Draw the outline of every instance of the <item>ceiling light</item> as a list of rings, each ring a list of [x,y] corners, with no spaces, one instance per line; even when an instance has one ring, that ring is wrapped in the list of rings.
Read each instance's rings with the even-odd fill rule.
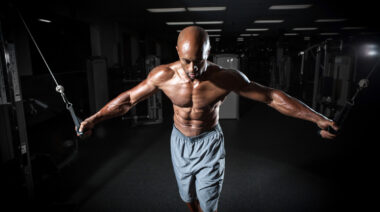
[[[189,12],[190,11],[194,12],[205,11],[222,11],[226,10],[226,7],[224,6],[220,6],[218,7],[189,7],[187,8]]]
[[[285,36],[297,36],[299,34],[297,33],[284,33]]]
[[[374,32],[360,32],[361,35],[375,35],[380,33]]]
[[[259,36],[259,34],[252,34],[252,36]]]
[[[373,44],[367,44],[363,45],[363,48],[367,49],[368,51],[368,49],[373,50],[371,49],[376,49],[379,47],[377,45]]]
[[[223,30],[219,29],[205,29],[206,32],[220,32]]]
[[[150,8],[146,10],[150,11],[148,12],[157,13],[163,13],[178,12],[184,12],[187,10],[184,8]]]
[[[221,21],[198,21],[194,23],[201,25],[206,24],[222,24],[225,22]]]
[[[246,31],[267,31],[270,29],[266,28],[247,28]]]
[[[367,45],[363,45],[361,48],[367,56],[376,56],[378,53],[378,46],[373,44],[365,44]]]
[[[308,8],[312,6],[311,4],[304,4],[300,5],[273,5],[268,8],[271,10],[282,10],[299,9],[304,9]]]
[[[303,28],[293,28],[294,31],[305,31],[316,30],[319,28],[313,27],[305,27]]]
[[[251,36],[251,34],[240,34],[241,37],[247,37]]]
[[[237,41],[244,41],[244,38],[240,37],[239,38],[238,36]]]
[[[320,33],[320,35],[339,35],[339,33],[331,32],[327,32],[329,33]]]
[[[222,35],[218,34],[213,34],[209,35],[209,37],[220,37]]]
[[[51,23],[51,20],[43,19],[39,18],[41,19],[38,19],[38,21],[46,23]]]
[[[190,21],[186,22],[166,22],[167,25],[191,25],[195,23],[193,22],[188,22]]]
[[[347,19],[319,19],[315,20],[315,22],[342,22],[346,20]]]
[[[367,53],[368,56],[376,56],[378,53],[378,51],[374,50],[369,50]]]
[[[215,41],[218,42],[220,41],[220,38],[216,37],[218,38],[215,38]]]
[[[284,22],[284,20],[255,20],[254,23],[280,23]]]
[[[354,30],[365,29],[365,27],[343,27],[340,29],[345,30]]]

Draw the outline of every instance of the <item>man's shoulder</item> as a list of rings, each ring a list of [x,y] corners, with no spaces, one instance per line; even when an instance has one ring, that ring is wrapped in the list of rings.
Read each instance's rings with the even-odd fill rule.
[[[172,63],[168,64],[163,64],[158,66],[151,70],[148,76],[149,81],[153,82],[155,84],[160,84],[169,80],[173,77],[175,73],[174,68],[175,63]]]
[[[211,62],[210,62],[208,67],[209,67],[210,74],[216,77],[220,78],[231,79],[231,77],[234,78],[242,78],[240,77],[246,78],[246,76],[241,72],[239,70],[228,68],[223,67]]]
[[[238,89],[243,86],[245,86],[250,83],[250,80],[246,77],[247,76],[238,70],[229,68],[225,68],[216,64],[212,63],[210,63],[210,71],[208,79],[221,86],[229,90],[234,90]]]

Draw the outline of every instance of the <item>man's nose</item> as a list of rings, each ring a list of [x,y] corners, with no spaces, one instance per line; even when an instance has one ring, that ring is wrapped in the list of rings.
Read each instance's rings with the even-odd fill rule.
[[[198,66],[196,65],[192,62],[190,64],[189,71],[197,71],[198,70]]]

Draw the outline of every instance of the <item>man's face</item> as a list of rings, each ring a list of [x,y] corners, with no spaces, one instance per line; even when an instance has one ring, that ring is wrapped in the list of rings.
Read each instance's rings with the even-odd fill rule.
[[[205,49],[204,45],[197,45],[187,41],[185,41],[176,46],[177,50],[182,67],[185,72],[190,79],[193,80],[198,78],[204,73],[207,68],[207,61],[208,53],[209,55],[208,49]]]

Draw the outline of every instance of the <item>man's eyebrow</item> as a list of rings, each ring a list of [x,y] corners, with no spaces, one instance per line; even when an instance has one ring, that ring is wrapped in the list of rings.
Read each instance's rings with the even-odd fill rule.
[[[192,61],[190,59],[186,58],[180,58],[183,60],[188,61]]]

